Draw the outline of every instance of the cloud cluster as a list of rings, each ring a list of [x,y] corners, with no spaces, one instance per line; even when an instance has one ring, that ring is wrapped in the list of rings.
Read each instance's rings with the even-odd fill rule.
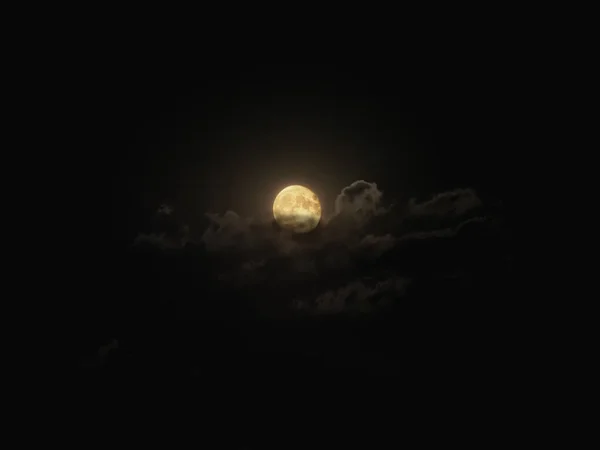
[[[173,216],[174,209],[170,206],[162,203],[153,216],[148,230],[140,233],[134,238],[133,246],[145,248],[154,247],[162,250],[183,248],[189,242],[190,234],[190,230],[188,225],[179,223],[177,218]]]
[[[359,180],[341,190],[335,201],[335,211],[315,231],[306,235],[295,235],[279,228],[273,222],[263,223],[242,217],[230,210],[222,214],[206,214],[210,223],[198,242],[189,241],[189,229],[179,224],[161,232],[139,235],[135,245],[152,245],[158,249],[179,250],[189,267],[188,272],[196,274],[202,281],[195,284],[198,290],[209,285],[214,292],[225,292],[250,302],[258,310],[295,310],[317,314],[373,311],[402,300],[408,286],[435,273],[447,273],[452,266],[464,271],[466,266],[476,266],[476,259],[481,252],[481,229],[488,228],[494,219],[483,213],[481,200],[472,189],[460,189],[438,194],[422,202],[411,199],[405,209],[383,208],[383,193],[375,183]],[[159,210],[159,215],[173,217],[173,210],[164,204]],[[230,300],[222,298],[214,301],[225,302]]]
[[[335,201],[335,215],[348,216],[363,223],[374,215],[386,213],[384,208],[380,207],[380,202],[384,193],[379,190],[376,183],[371,183],[363,180],[359,180],[342,189]]]
[[[234,248],[248,247],[252,245],[252,235],[250,231],[251,220],[242,218],[236,213],[232,211],[228,211],[222,215],[211,213],[206,214],[211,223],[202,236],[202,241],[210,251],[218,251]]]
[[[100,346],[93,355],[80,359],[80,368],[87,370],[91,370],[98,369],[105,365],[111,353],[115,351],[119,348],[119,344],[118,340],[113,338],[109,342],[105,344]]]
[[[441,193],[436,195],[431,199],[421,203],[417,203],[414,198],[409,201],[409,214],[413,216],[434,216],[455,217],[463,215],[469,211],[482,205],[481,201],[475,192],[471,189],[457,189],[453,191]]]
[[[296,301],[296,307],[301,310],[308,308],[312,308],[319,312],[327,313],[354,312],[364,313],[387,306],[397,297],[404,295],[406,288],[410,282],[409,278],[405,278],[394,276],[382,280],[373,282],[373,279],[365,278],[353,281],[341,287],[329,290],[319,295],[314,299],[301,299]]]

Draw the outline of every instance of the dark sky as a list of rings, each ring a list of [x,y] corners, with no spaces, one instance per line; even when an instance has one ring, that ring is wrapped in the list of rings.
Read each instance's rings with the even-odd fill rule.
[[[440,59],[424,57],[418,61],[351,60],[340,63],[248,63],[235,59],[222,63],[147,57],[142,60],[110,59],[77,85],[76,122],[82,137],[80,183],[91,196],[78,209],[96,237],[81,249],[93,268],[86,273],[86,293],[77,306],[88,351],[117,338],[121,346],[112,352],[118,356],[103,369],[119,377],[145,370],[147,361],[159,360],[165,373],[177,372],[187,377],[223,375],[222,355],[230,355],[228,368],[242,366],[257,376],[275,367],[292,372],[357,367],[366,372],[393,373],[399,368],[398,346],[414,352],[417,344],[437,349],[432,332],[442,333],[453,342],[466,342],[465,328],[484,337],[515,307],[509,288],[512,282],[511,203],[514,193],[509,172],[520,149],[514,95],[518,80],[492,58],[452,56]],[[276,193],[288,184],[304,184],[319,194],[326,218],[314,233],[303,237],[286,235],[271,224],[270,209]],[[201,351],[210,355],[205,367],[191,356]],[[350,206],[336,209],[336,200]]]
[[[105,183],[98,190],[103,197],[108,187],[114,196],[113,207],[122,207],[131,215],[166,201],[191,220],[207,211],[222,212],[230,208],[244,215],[262,215],[268,212],[271,200],[281,187],[295,182],[310,185],[322,197],[325,210],[330,210],[341,188],[358,179],[377,182],[388,198],[405,201],[412,196],[423,197],[457,187],[470,187],[498,196],[512,148],[506,146],[506,135],[511,132],[511,107],[504,80],[497,68],[486,68],[485,62],[444,64],[380,64],[369,62],[348,64],[208,64],[190,69],[184,65],[129,63],[107,75],[96,74],[81,94],[92,137],[94,183],[99,166],[105,167]],[[132,217],[130,233],[136,232]]]

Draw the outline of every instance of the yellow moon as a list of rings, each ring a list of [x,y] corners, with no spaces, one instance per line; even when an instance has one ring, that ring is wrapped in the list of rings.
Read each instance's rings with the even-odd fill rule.
[[[311,231],[318,226],[321,216],[321,204],[316,194],[306,187],[298,185],[291,185],[282,190],[276,197],[273,204],[273,214],[276,221],[283,229],[290,230],[297,233],[306,233]]]

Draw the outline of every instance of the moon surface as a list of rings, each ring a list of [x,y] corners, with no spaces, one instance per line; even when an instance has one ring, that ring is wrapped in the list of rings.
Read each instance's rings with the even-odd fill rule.
[[[318,196],[308,188],[300,185],[291,185],[282,190],[276,197],[273,204],[273,215],[278,224],[284,229],[292,231],[296,233],[308,233],[317,227],[321,217],[321,205]]]

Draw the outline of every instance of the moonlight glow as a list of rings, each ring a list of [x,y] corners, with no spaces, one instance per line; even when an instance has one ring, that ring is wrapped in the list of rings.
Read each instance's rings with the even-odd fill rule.
[[[278,224],[283,228],[298,233],[306,233],[311,231],[318,226],[321,216],[321,207],[320,202],[316,194],[304,186],[296,185],[285,187],[276,197],[273,204],[273,215]]]

